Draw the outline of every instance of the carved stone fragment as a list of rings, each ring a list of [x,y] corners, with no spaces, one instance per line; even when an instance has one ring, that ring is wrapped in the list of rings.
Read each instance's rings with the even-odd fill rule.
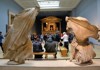
[[[30,57],[31,55],[32,57],[32,43],[29,37],[29,34],[31,30],[34,23],[36,17],[39,11],[39,8],[37,7],[35,8],[30,8],[25,10],[17,15],[16,15],[10,28],[6,36],[5,41],[3,45],[4,51],[4,58],[6,58],[10,60],[8,63],[9,64],[20,64],[25,63],[25,59]]]

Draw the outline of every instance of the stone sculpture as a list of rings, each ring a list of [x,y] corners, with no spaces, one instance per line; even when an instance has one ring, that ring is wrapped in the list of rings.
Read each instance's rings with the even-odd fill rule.
[[[8,60],[8,64],[21,64],[25,63],[25,59],[30,57],[31,55],[32,57],[32,43],[29,37],[30,32],[32,28],[37,15],[39,12],[39,8],[37,7],[33,8],[26,9],[22,12],[15,16],[15,17],[11,26],[10,27],[10,28],[6,36],[5,41],[3,45],[4,51],[4,58],[6,58],[10,60],[9,62]]]
[[[67,25],[67,29],[71,29],[72,33],[73,31],[74,37],[74,38],[71,44],[71,53],[72,57],[70,59],[71,62],[73,58],[74,59],[77,61],[74,63],[78,64],[89,63],[87,62],[92,63],[92,57],[93,59],[96,55],[94,51],[93,50],[93,45],[89,43],[89,37],[91,37],[97,39],[98,39],[98,35],[99,37],[98,32],[98,28],[95,26],[90,24],[87,19],[86,19],[82,17],[66,17]]]

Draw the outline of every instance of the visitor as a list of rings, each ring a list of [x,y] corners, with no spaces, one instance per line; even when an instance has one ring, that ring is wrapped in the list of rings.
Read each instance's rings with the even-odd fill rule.
[[[2,52],[4,52],[2,45],[2,41],[3,37],[1,30],[0,32],[0,44]]]
[[[69,46],[68,40],[68,36],[66,32],[63,32],[63,36],[62,37],[64,43],[64,47],[67,49],[67,53],[69,51],[69,47],[68,44]]]
[[[53,38],[48,38],[48,39],[45,44],[44,47],[46,51],[46,52],[51,53],[53,53],[54,51],[55,55],[55,59],[56,57],[57,51],[56,46],[56,42],[51,39]]]
[[[33,43],[33,52],[38,52],[36,53],[40,52],[43,52],[44,50],[43,51],[42,46],[39,38],[37,38]],[[41,55],[35,55],[34,59],[35,58],[42,58],[43,55],[39,54]]]

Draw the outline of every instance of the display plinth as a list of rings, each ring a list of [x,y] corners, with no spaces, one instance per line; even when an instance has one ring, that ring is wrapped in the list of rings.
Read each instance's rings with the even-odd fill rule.
[[[68,60],[27,60],[26,59],[25,64],[15,65],[7,65],[7,61],[9,60],[1,59],[0,60],[0,70],[100,70],[100,59],[96,59],[92,60],[94,61],[94,64],[90,65],[76,65],[72,62],[71,62]]]

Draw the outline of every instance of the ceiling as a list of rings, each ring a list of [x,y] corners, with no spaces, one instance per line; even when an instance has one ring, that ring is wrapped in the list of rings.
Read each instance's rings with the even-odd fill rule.
[[[45,8],[40,7],[37,0],[14,0],[15,2],[19,4],[22,8],[26,9],[27,8],[33,8],[31,7],[39,6],[42,12],[43,11],[70,11],[76,7],[79,3],[81,0],[38,0],[41,1],[59,1],[59,7],[55,7],[51,8],[53,7]]]

